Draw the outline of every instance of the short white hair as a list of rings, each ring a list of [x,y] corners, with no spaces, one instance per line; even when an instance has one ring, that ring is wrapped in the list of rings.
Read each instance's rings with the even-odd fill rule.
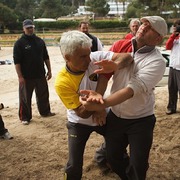
[[[77,49],[80,47],[85,48],[91,48],[92,44],[92,41],[85,33],[75,30],[72,31],[64,32],[61,37],[60,42],[60,49],[63,56],[68,55],[72,55],[76,50]]]
[[[140,20],[136,18],[134,19],[132,19],[129,24],[130,28],[132,25],[133,24],[136,22],[140,27],[141,23]]]

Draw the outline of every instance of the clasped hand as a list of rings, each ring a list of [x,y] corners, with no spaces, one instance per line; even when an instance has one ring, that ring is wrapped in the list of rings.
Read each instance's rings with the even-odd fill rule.
[[[91,111],[100,111],[104,109],[105,109],[104,102],[102,95],[92,90],[82,90],[80,91],[80,95],[79,99],[82,104],[83,104],[86,109],[86,110]]]
[[[117,70],[118,68],[117,64],[114,62],[110,60],[102,60],[98,62],[94,62],[94,64],[100,66],[98,67],[101,67],[93,72],[99,74],[106,73],[111,73]]]

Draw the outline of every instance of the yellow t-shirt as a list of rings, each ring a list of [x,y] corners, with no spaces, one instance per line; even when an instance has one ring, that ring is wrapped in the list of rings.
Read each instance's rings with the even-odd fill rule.
[[[58,73],[58,74],[56,78],[55,85],[55,89],[58,95],[61,99],[63,103],[66,107],[68,109],[73,109],[77,108],[81,104],[79,101],[79,89],[80,83],[81,83],[84,76],[84,73],[79,75],[72,74],[67,71],[65,67]]]
[[[93,123],[92,118],[92,117],[85,119],[78,117],[75,112],[76,111],[72,110],[80,106],[81,104],[79,101],[79,91],[84,89],[95,90],[97,85],[98,75],[94,74],[94,70],[98,69],[99,67],[98,66],[93,64],[94,61],[98,61],[104,59],[106,59],[111,60],[114,53],[112,52],[108,52],[99,51],[95,52],[92,52],[90,56],[91,60],[91,61],[86,72],[85,72],[81,74],[72,73],[67,67],[64,67],[57,75],[55,82],[55,89],[58,95],[63,103],[67,109],[67,116],[69,121],[71,122],[80,123],[93,126],[98,124]]]

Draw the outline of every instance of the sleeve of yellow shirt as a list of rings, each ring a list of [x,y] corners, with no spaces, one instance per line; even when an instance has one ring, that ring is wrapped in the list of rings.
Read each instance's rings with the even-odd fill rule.
[[[70,74],[64,69],[64,70],[59,73],[58,74],[55,81],[55,88],[56,92],[67,109],[74,109],[80,106],[82,104],[79,101],[79,85],[83,76],[83,75],[78,76],[74,77],[74,75]]]

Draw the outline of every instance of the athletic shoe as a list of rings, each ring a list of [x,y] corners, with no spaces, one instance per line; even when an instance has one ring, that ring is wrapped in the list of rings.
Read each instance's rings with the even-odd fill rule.
[[[4,108],[4,104],[2,103],[0,103],[0,110]]]
[[[21,121],[23,125],[28,125],[29,123],[29,121]]]
[[[169,115],[176,113],[176,110],[167,109],[166,114]]]
[[[6,140],[13,139],[13,135],[12,137],[11,134],[8,132],[4,133],[6,134],[1,135],[1,138],[6,139]]]

